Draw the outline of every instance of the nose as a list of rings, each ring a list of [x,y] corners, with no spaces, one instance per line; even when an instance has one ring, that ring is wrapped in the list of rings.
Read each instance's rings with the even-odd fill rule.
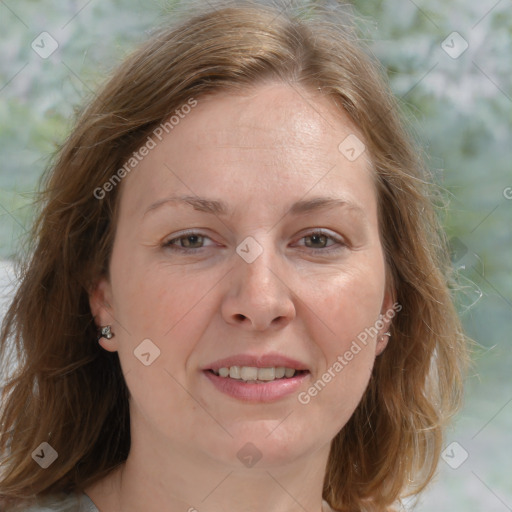
[[[288,284],[283,264],[279,264],[278,257],[267,244],[262,253],[253,261],[249,263],[235,254],[235,268],[229,274],[229,290],[223,300],[222,307],[222,314],[227,323],[251,330],[261,331],[282,328],[292,321],[296,314],[294,299],[294,295]]]

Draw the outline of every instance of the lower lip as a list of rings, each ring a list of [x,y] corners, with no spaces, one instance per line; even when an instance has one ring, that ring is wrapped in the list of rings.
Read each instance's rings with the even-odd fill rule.
[[[227,377],[221,377],[216,375],[210,371],[204,371],[204,373],[217,389],[225,394],[240,400],[250,402],[272,402],[280,399],[297,391],[300,387],[306,378],[310,375],[309,372],[302,373],[290,378],[284,378],[266,382],[248,383],[242,380],[238,380]]]

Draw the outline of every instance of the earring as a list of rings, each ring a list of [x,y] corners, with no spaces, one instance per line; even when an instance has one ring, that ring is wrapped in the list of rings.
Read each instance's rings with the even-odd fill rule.
[[[384,341],[384,336],[386,336],[391,337],[391,333],[389,331],[385,333],[380,337],[381,341]]]
[[[98,335],[98,340],[102,338],[103,337],[109,340],[110,339],[115,335],[111,332],[111,326],[109,325],[106,326],[102,326]]]

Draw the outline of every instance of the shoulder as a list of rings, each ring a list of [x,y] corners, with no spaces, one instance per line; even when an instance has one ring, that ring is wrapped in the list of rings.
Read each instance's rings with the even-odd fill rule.
[[[5,512],[98,512],[98,510],[87,496],[82,493],[58,493],[50,495],[37,497],[29,501],[24,502],[24,504],[19,504],[5,510]]]

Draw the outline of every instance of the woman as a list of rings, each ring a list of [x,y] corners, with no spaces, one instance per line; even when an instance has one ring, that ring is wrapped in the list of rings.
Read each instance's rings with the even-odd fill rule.
[[[420,492],[433,477],[442,446],[442,429],[459,404],[466,345],[449,291],[449,258],[434,210],[424,168],[401,123],[396,107],[374,61],[364,53],[341,13],[310,7],[305,15],[241,1],[197,10],[158,33],[126,60],[82,114],[48,174],[41,212],[32,232],[34,247],[2,329],[2,362],[7,365],[9,337],[20,357],[19,369],[9,377],[2,396],[0,496],[5,510],[146,511],[168,510],[391,511],[401,497]]]

